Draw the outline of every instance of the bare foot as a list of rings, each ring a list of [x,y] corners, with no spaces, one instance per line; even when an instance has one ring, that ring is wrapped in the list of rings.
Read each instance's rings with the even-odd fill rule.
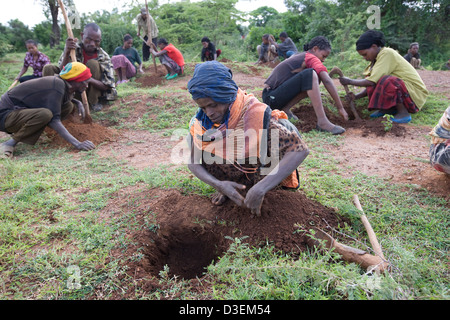
[[[220,206],[228,200],[228,197],[218,192],[217,192],[212,195],[212,197],[211,201],[214,205],[219,206]]]

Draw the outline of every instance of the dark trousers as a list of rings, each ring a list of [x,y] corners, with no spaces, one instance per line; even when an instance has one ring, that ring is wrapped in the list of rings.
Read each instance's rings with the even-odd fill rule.
[[[294,75],[290,78],[274,89],[264,89],[262,95],[263,102],[270,106],[272,110],[273,109],[277,109],[281,110],[299,94],[302,92],[305,92],[312,89],[312,75],[313,69],[308,68]]]
[[[29,75],[27,76],[21,76],[23,77],[19,78],[19,82],[22,83],[26,81],[38,78],[40,78],[39,76],[33,75]]]
[[[52,120],[53,116],[52,112],[49,109],[43,108],[30,109],[26,108],[12,111],[6,116],[5,123],[5,129],[7,133],[12,134],[12,136],[15,141],[33,145],[35,144],[50,121]],[[61,107],[61,119],[64,119],[73,112],[74,108],[73,102],[69,101]]]
[[[150,47],[145,43],[147,42],[143,42],[142,47],[143,61],[148,61],[150,57]],[[152,38],[152,42],[156,47],[157,45],[157,38]],[[148,36],[145,36],[144,39],[146,41],[148,40]]]

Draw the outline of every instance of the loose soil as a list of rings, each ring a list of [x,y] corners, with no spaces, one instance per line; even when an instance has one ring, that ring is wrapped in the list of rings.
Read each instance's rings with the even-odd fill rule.
[[[201,277],[207,265],[216,260],[227,250],[230,244],[228,237],[235,238],[245,237],[245,241],[254,246],[273,244],[277,249],[295,256],[305,248],[305,234],[296,231],[314,226],[330,230],[348,222],[337,214],[334,209],[325,207],[299,192],[274,189],[265,196],[261,217],[253,217],[248,210],[236,206],[230,200],[220,207],[212,205],[208,197],[183,194],[176,190],[148,189],[144,190],[134,187],[129,187],[117,193],[103,210],[104,214],[137,212],[137,221],[142,227],[128,235],[137,245],[128,247],[126,253],[118,249],[113,255],[129,255],[129,273],[144,290],[152,290],[160,285],[147,279],[157,275],[167,264],[170,274],[187,279]],[[415,184],[428,190],[437,196],[450,199],[450,178],[432,169],[428,161],[429,139],[427,135],[431,128],[411,125],[394,125],[391,130],[385,131],[382,119],[369,119],[344,121],[327,109],[327,114],[331,121],[347,129],[338,146],[327,146],[341,165],[345,174],[350,177],[355,169],[368,175],[385,178],[394,183]],[[91,140],[98,146],[96,152],[101,156],[126,160],[131,167],[148,168],[169,162],[171,149],[176,143],[158,134],[135,130],[123,129],[119,130],[97,123],[87,125],[71,118],[63,123],[78,140]],[[136,82],[145,87],[161,86],[186,89],[190,77],[184,76],[170,81],[164,80],[165,70],[160,66],[155,74],[152,64],[148,69],[149,73],[138,78]],[[448,71],[441,72],[421,70],[419,72],[430,91],[442,93],[449,97],[450,87]],[[247,89],[262,88],[265,79],[258,68],[250,68],[248,73],[233,71],[235,80],[240,87]],[[300,119],[297,125],[301,132],[314,131],[316,119],[311,105],[303,103],[296,106],[294,112]],[[50,129],[46,129],[45,146],[50,148],[67,147],[66,143]],[[142,112],[147,106],[142,101],[136,105],[135,112]],[[139,251],[145,254],[141,260],[133,258]],[[141,114],[135,113],[128,117],[137,119]],[[252,92],[261,99],[261,92]],[[336,81],[339,91],[343,88]],[[186,67],[194,69],[193,64]]]
[[[102,143],[115,141],[119,136],[120,134],[117,130],[110,128],[105,127],[99,124],[94,122],[90,124],[87,124],[81,121],[77,116],[74,116],[62,121],[63,124],[70,133],[80,141],[84,141],[89,140],[96,145],[98,145]],[[45,135],[48,140],[50,147],[72,147],[70,143],[69,143],[64,139],[55,131],[48,127],[44,131]]]
[[[221,206],[214,206],[208,197],[193,195],[185,195],[176,190],[151,189],[137,192],[133,187],[118,193],[106,208],[104,212],[125,213],[131,211],[136,212],[136,224],[146,226],[130,235],[135,245],[127,248],[125,252],[118,250],[114,254],[132,257],[137,252],[143,253],[145,257],[139,260],[129,258],[128,264],[129,274],[143,282],[142,286],[152,290],[160,285],[148,276],[157,276],[166,265],[169,269],[169,275],[187,279],[201,278],[207,266],[218,259],[228,249],[232,239],[241,238],[251,246],[273,245],[275,249],[291,254],[294,258],[306,247],[307,235],[301,230],[307,230],[312,227],[319,227],[329,232],[349,221],[337,215],[333,208],[329,208],[309,199],[301,193],[278,189],[270,191],[264,199],[261,217],[252,216],[248,209],[244,209],[229,201]]]

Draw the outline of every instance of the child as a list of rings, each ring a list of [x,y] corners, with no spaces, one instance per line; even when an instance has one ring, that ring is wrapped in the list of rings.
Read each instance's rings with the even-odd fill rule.
[[[256,64],[260,64],[269,62],[274,63],[279,61],[277,50],[276,46],[270,42],[275,42],[273,35],[269,34],[264,34],[262,37],[262,44],[257,46],[258,60]]]
[[[325,87],[332,97],[341,116],[348,121],[348,115],[343,106],[334,83],[328,74],[327,68],[322,64],[331,51],[331,46],[328,40],[324,36],[319,36],[312,39],[308,44],[304,46],[304,52],[298,53],[285,60],[275,67],[271,74],[265,83],[265,87],[262,95],[264,103],[268,104],[273,109],[278,109],[284,111],[290,118],[297,119],[290,109],[302,99],[308,96],[311,100],[317,119],[317,130],[329,132],[336,135],[345,132],[345,129],[330,122],[325,113],[321,98],[319,87],[319,82],[322,81]]]

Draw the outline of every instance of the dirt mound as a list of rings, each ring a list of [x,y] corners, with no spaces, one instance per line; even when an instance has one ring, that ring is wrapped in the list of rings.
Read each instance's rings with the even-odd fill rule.
[[[209,197],[194,195],[185,195],[175,190],[152,189],[144,192],[124,191],[105,210],[115,212],[137,211],[136,221],[139,230],[129,236],[138,244],[133,248],[129,247],[126,255],[132,257],[139,251],[145,256],[139,261],[129,260],[129,272],[135,279],[156,276],[167,264],[170,275],[176,275],[186,279],[201,277],[206,267],[227,251],[232,239],[240,238],[251,246],[262,246],[272,243],[278,250],[295,255],[306,248],[306,237],[303,232],[298,231],[314,226],[326,229],[330,227],[334,228],[348,221],[337,214],[334,210],[307,198],[302,193],[283,190],[273,190],[267,194],[264,200],[261,217],[253,217],[248,209],[239,207],[230,201],[219,207],[212,204]],[[122,251],[115,254],[124,254]]]
[[[103,126],[99,124],[94,122],[90,124],[81,123],[79,119],[73,118],[69,118],[62,122],[65,127],[77,140],[82,141],[88,140],[92,142],[96,145],[105,142],[109,142],[114,141],[119,134],[116,130],[109,128]],[[72,145],[61,137],[57,132],[50,128],[46,126],[45,131],[46,136],[52,147],[69,147]]]
[[[344,107],[349,116],[349,121],[343,120],[341,116],[337,115],[327,108],[324,107],[326,115],[331,122],[337,125],[339,125],[346,129],[351,128],[362,129],[362,136],[368,136],[369,134],[373,134],[377,136],[383,136],[388,133],[398,137],[406,135],[406,131],[403,125],[393,124],[389,130],[385,130],[385,126],[383,122],[387,120],[384,118],[367,119],[362,116],[361,109],[357,109],[359,115],[362,119],[357,121],[347,103],[343,102]],[[305,104],[293,108],[292,111],[299,119],[296,125],[300,132],[308,132],[316,128],[317,120],[312,104]]]
[[[149,67],[145,68],[144,69],[144,74],[136,78],[136,82],[140,84],[145,87],[154,87],[163,84],[165,80],[164,76],[167,74],[165,67],[161,65],[157,65],[157,70],[156,72],[154,66],[152,63]]]

